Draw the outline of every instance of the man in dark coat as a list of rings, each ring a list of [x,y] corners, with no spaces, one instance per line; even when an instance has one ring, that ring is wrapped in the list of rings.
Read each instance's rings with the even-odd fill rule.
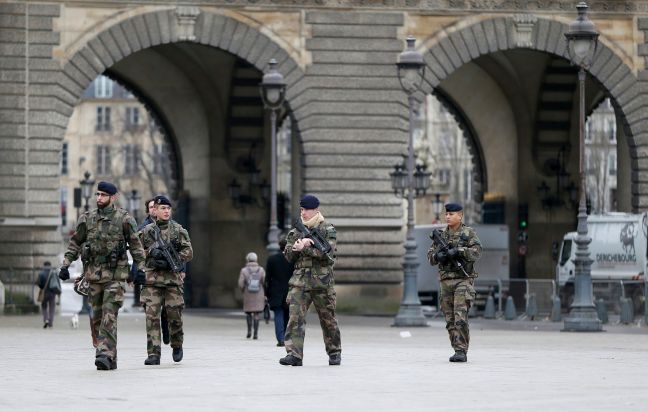
[[[141,306],[140,297],[141,291],[141,287],[144,281],[137,273],[137,266],[134,262],[131,267],[131,275],[134,280],[134,299],[133,306],[137,307]],[[144,227],[151,223],[155,223],[155,214],[156,208],[154,198],[150,198],[145,203],[145,210],[147,215],[145,219],[142,223],[138,225],[137,229],[138,233],[141,232]]]
[[[284,347],[284,337],[289,315],[289,308],[287,303],[288,285],[289,280],[294,270],[294,264],[287,261],[283,254],[286,244],[286,239],[283,235],[279,241],[280,251],[267,259],[266,270],[266,282],[265,289],[270,309],[274,312],[274,316],[275,332],[277,340],[277,346]]]

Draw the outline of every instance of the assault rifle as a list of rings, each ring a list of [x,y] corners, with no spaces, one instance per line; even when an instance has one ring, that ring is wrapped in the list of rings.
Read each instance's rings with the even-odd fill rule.
[[[441,235],[441,233],[438,229],[434,229],[430,235],[430,237],[433,241],[433,242],[438,244],[441,250],[447,254],[447,258],[467,277],[469,276],[459,259],[455,258],[451,258],[448,253],[450,248]]]
[[[328,241],[322,235],[319,230],[315,229],[309,229],[302,223],[301,219],[297,219],[294,225],[295,229],[303,235],[302,237],[311,239],[315,248],[328,257],[331,258],[330,253],[332,251],[332,247]]]
[[[156,248],[161,250],[165,259],[169,265],[170,269],[175,273],[181,272],[183,267],[182,261],[171,243],[166,241],[162,238],[160,230],[156,223],[154,226],[154,235],[155,241],[151,248]]]

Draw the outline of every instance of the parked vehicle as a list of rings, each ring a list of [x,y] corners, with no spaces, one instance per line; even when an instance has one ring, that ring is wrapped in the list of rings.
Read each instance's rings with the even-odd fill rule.
[[[648,214],[608,213],[608,214],[588,216],[588,235],[591,239],[589,246],[590,256],[592,260],[591,275],[593,283],[594,295],[598,297],[609,298],[614,295],[613,290],[622,288],[625,296],[633,299],[635,312],[641,309],[644,303],[644,284],[648,252],[647,246],[648,224]],[[568,232],[563,238],[556,267],[556,281],[561,291],[561,299],[564,305],[569,306],[573,300],[574,291],[575,263],[577,246],[575,241],[577,236],[577,232]]]
[[[475,265],[475,269],[478,274],[476,288],[478,293],[485,294],[491,287],[496,285],[498,280],[508,281],[510,272],[509,261],[509,235],[508,226],[497,224],[471,224],[481,241],[483,249],[482,255]],[[431,266],[427,259],[427,252],[432,242],[430,235],[433,229],[444,229],[447,225],[439,224],[432,225],[416,225],[415,234],[417,246],[417,255],[419,264],[417,282],[420,299],[423,303],[437,305],[439,286],[438,270],[436,266]]]

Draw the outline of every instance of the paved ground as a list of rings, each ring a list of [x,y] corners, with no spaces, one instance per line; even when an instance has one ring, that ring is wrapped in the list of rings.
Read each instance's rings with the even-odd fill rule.
[[[310,317],[303,368],[278,365],[284,349],[275,347],[272,325],[262,324],[259,341],[244,339],[244,318],[238,313],[219,311],[190,311],[186,317],[185,360],[173,365],[170,348],[164,347],[162,366],[144,367],[145,347],[144,315],[138,312],[122,313],[119,322],[119,370],[96,372],[86,317],[77,331],[70,328],[68,316],[57,317],[54,329],[43,330],[38,316],[0,317],[0,411],[63,410],[67,411],[148,410],[270,411],[289,410],[327,411],[610,411],[645,411],[648,404],[648,327],[606,326],[607,332],[592,334],[563,333],[559,331],[561,324],[472,320],[472,343],[468,364],[451,364],[446,360],[451,353],[443,323],[433,318],[430,327],[405,330],[390,327],[391,318],[341,317],[343,364],[339,367],[328,367],[316,318]]]

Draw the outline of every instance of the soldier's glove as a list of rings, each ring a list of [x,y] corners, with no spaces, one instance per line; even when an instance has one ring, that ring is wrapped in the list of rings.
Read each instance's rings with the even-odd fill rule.
[[[456,259],[456,258],[461,256],[461,252],[456,248],[450,248],[448,251],[448,255],[450,259]]]
[[[164,254],[162,250],[158,248],[154,248],[156,249],[152,249],[149,253],[149,255],[152,259],[159,260],[164,260]]]
[[[447,253],[443,251],[438,251],[434,256],[435,260],[440,263],[443,264],[447,262],[449,258],[448,257]]]
[[[59,278],[64,281],[70,279],[70,275],[68,267],[62,266],[59,273]]]
[[[145,282],[145,272],[141,270],[137,270],[136,274],[134,278],[134,282],[137,284],[144,284]]]
[[[156,269],[166,270],[170,269],[170,267],[168,263],[165,259],[153,259],[151,262],[151,266]]]

